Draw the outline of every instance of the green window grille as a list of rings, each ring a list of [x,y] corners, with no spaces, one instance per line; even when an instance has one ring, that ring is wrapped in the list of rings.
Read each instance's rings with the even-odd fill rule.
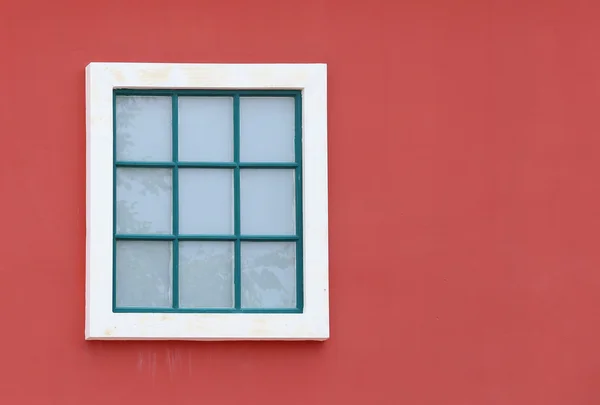
[[[178,90],[114,89],[113,98],[113,312],[137,312],[166,313],[180,312],[203,313],[301,313],[303,308],[302,185],[302,91],[290,90]],[[231,159],[181,159],[181,102],[188,100],[214,100],[231,102]],[[240,153],[244,146],[253,143],[252,136],[245,134],[242,128],[244,105],[252,100],[282,100],[291,105],[293,120],[293,149],[289,159],[246,159]],[[210,242],[221,249],[227,245],[226,267],[231,263],[231,275],[225,274],[226,281],[215,288],[231,288],[229,305],[182,305],[182,294],[194,298],[194,286],[190,287],[183,278],[182,252],[192,242]],[[190,185],[190,174],[193,169],[195,174],[205,171],[226,178],[226,173],[231,173],[231,231],[222,233],[186,232],[185,221],[212,215],[185,203],[186,217],[182,219],[182,183]],[[293,207],[288,207],[293,223],[293,231],[281,233],[259,232],[255,234],[244,231],[244,220],[251,222],[254,215],[251,208],[244,212],[244,195],[260,191],[260,187],[243,186],[244,178],[255,176],[271,175],[275,178],[289,175],[293,189]],[[168,149],[149,139],[155,149],[163,151],[160,158],[129,159],[120,157],[118,150],[129,141],[119,134],[120,128],[127,128],[127,122],[136,111],[133,107],[120,112],[118,106],[140,98],[159,101],[164,108],[158,113],[170,116],[170,156],[167,160]],[[120,199],[121,190],[130,190],[132,185],[123,180],[130,171],[139,177],[146,195],[156,196],[155,184],[148,179],[152,176],[165,180],[161,185],[171,193],[168,197],[170,231],[166,228],[149,231],[145,228],[121,226],[120,221],[125,222],[127,207],[136,206]],[[269,270],[250,268],[244,277],[245,255],[252,256],[251,250],[262,249],[276,268],[285,261],[286,281],[293,277],[293,284],[286,286]],[[157,281],[135,262],[143,259],[159,267],[170,276],[168,280]],[[162,297],[156,303],[149,297],[147,306],[143,299],[128,304],[128,294],[137,295],[143,288]],[[206,260],[190,271],[200,270],[211,277],[211,264]],[[262,298],[284,291],[287,299],[276,301]],[[204,202],[214,200],[210,193],[200,193]],[[277,187],[277,181],[265,182],[263,178],[262,185]],[[200,285],[197,295],[213,287]],[[260,136],[257,144],[249,146],[260,149],[269,145],[260,145]],[[137,252],[132,247],[140,245],[145,248]],[[129,274],[133,268],[137,269],[135,277]],[[187,155],[194,154],[192,150],[184,149]],[[288,252],[288,256],[282,256],[282,248]],[[277,246],[270,254],[267,249]],[[152,111],[145,116],[153,118]],[[290,259],[294,263],[290,271]]]

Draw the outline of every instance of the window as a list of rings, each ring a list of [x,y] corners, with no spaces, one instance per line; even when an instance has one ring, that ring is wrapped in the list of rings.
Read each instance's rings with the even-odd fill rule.
[[[325,339],[329,337],[328,314],[326,115],[326,73],[324,64],[252,65],[91,63],[87,69],[87,232],[86,339]]]
[[[115,148],[114,217],[115,246],[113,250],[114,312],[303,312],[301,156],[302,152],[301,91],[145,90],[115,89]]]

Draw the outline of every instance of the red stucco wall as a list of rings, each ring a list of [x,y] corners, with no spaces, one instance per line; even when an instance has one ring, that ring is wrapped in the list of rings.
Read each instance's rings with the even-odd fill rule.
[[[149,1],[1,0],[0,5],[0,275],[1,279],[0,404],[84,405],[129,404],[264,404],[559,405],[600,404],[600,158],[600,24],[600,3],[568,0],[298,1],[255,0]],[[329,66],[331,340],[325,343],[252,343],[84,342],[85,133],[84,68],[90,61],[225,62],[327,62]]]

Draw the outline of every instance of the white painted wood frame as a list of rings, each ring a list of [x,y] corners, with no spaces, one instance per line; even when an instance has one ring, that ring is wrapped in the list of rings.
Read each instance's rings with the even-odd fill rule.
[[[207,340],[324,340],[329,338],[327,138],[327,76],[325,64],[181,64],[159,63],[90,63],[86,69],[87,158],[86,187],[87,222],[86,231],[86,295],[85,336],[86,340],[99,339],[131,340],[138,339]],[[114,313],[112,308],[113,206],[113,92],[115,88],[144,89],[291,89],[302,90],[303,134],[303,223],[304,313]]]

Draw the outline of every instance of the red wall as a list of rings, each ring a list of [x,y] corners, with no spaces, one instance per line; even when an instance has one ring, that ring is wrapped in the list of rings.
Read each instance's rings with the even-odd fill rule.
[[[398,0],[394,1],[166,0],[147,1],[1,0],[0,5],[0,222],[1,328],[0,343],[0,404],[104,405],[109,404],[264,404],[560,405],[600,404],[600,252],[598,246],[600,223],[600,24],[600,2],[565,0]],[[85,342],[84,338],[85,136],[84,67],[92,61],[221,62],[326,62],[329,66],[331,340],[324,343]]]

